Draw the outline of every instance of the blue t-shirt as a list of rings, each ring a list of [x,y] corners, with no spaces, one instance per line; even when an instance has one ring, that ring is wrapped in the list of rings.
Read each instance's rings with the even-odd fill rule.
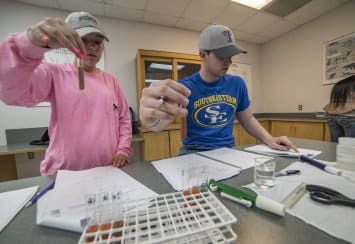
[[[212,83],[204,82],[198,72],[191,76],[179,81],[182,84],[191,90],[191,94],[189,98],[188,113],[186,120],[187,126],[187,135],[183,142],[184,145],[197,146],[211,148],[216,148],[226,146],[234,146],[233,125],[236,113],[247,109],[250,105],[247,89],[244,81],[240,76],[225,75],[215,82]]]

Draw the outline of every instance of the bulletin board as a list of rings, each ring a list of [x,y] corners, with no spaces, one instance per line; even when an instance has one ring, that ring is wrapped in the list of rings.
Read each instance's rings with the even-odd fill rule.
[[[73,63],[75,58],[75,55],[70,51],[66,48],[59,48],[61,49],[56,49],[49,51],[44,54],[44,58],[46,62],[51,63],[55,63],[59,64],[64,63]],[[104,51],[100,60],[98,64],[97,62],[97,67],[101,69],[102,70],[104,70],[105,66],[105,64]],[[46,107],[51,105],[47,102],[43,102],[36,105],[37,107],[41,107],[45,106]]]
[[[227,72],[228,74],[235,75],[242,77],[246,84],[248,91],[249,99],[251,99],[252,95],[252,84],[251,69],[251,65],[242,63],[233,62],[230,66]]]
[[[323,84],[330,84],[335,83],[351,75],[355,74],[355,32],[354,32],[323,44],[324,54],[323,65],[324,69],[323,74],[324,78],[323,80]]]

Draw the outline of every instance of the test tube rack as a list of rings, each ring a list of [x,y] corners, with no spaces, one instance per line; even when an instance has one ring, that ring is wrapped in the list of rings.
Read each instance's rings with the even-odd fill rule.
[[[102,221],[92,218],[84,230],[79,241],[80,244],[89,243],[176,243],[234,243],[237,237],[231,227],[237,220],[233,214],[206,188],[199,188],[197,187],[193,190],[183,191],[160,195],[153,198],[147,198],[139,200],[129,201],[122,201],[118,202],[121,213],[121,219],[112,218],[108,221]],[[109,209],[107,205],[101,210]]]

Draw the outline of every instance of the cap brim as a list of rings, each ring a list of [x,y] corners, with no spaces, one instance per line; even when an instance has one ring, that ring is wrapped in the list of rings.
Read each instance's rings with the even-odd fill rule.
[[[75,29],[79,35],[81,37],[82,37],[88,34],[93,33],[97,33],[101,35],[108,43],[109,41],[109,40],[105,34],[101,31],[94,27],[82,27],[84,28],[79,28]]]
[[[222,58],[229,58],[240,53],[247,53],[247,51],[237,47],[234,45],[229,45],[231,46],[227,46],[220,48],[212,50],[211,51],[219,57]]]

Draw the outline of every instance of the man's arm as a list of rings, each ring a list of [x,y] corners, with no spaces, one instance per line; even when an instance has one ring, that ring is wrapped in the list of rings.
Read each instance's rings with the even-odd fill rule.
[[[292,149],[298,152],[298,150],[294,144],[285,136],[278,137],[274,137],[267,131],[265,129],[256,119],[249,108],[245,110],[237,113],[237,118],[238,120],[246,131],[251,135],[261,141],[265,144],[272,148],[280,150],[287,150]]]

